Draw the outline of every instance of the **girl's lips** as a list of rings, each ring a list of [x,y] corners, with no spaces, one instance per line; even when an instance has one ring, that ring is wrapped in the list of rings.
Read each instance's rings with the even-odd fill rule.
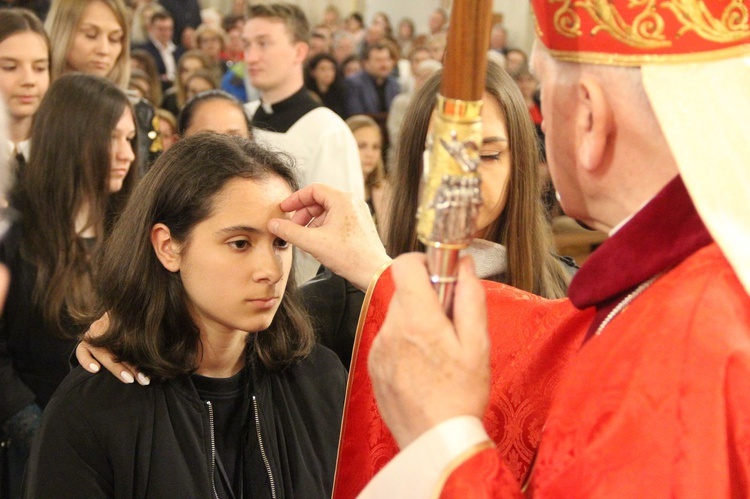
[[[276,305],[279,299],[275,297],[271,298],[265,299],[256,299],[248,300],[251,304],[259,308],[266,309],[271,308]]]
[[[112,172],[113,175],[118,176],[124,177],[127,175],[128,171],[128,169],[122,168],[118,169],[113,169]]]

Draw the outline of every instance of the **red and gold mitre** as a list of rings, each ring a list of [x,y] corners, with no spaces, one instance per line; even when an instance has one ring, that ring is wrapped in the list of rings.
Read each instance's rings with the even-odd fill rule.
[[[655,63],[679,63],[705,61],[750,54],[750,0],[532,0],[538,37],[556,59],[576,62],[615,65],[638,66]]]

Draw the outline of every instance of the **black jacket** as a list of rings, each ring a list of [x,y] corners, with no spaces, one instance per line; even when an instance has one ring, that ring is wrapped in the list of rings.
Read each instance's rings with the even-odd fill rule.
[[[198,28],[202,21],[201,16],[201,9],[199,0],[159,0],[159,4],[170,13],[174,22],[174,27],[173,40],[176,45],[181,45],[182,41],[182,34],[184,30],[189,27],[194,29]]]
[[[335,352],[339,357],[344,366],[349,370],[358,322],[364,299],[365,293],[359,290],[347,280],[333,273],[328,269],[321,267],[319,273],[300,287],[302,302],[313,325],[318,341]]]
[[[136,46],[135,48],[146,50],[155,60],[159,74],[163,77],[166,75],[166,66],[159,50],[153,42],[149,39],[144,43]],[[173,55],[175,62],[176,67],[179,61],[179,60],[185,52],[185,50],[179,42],[176,42],[176,47]],[[162,88],[165,90],[170,87],[162,80]],[[175,75],[176,79],[180,75]]]
[[[97,497],[179,497],[202,498],[221,497],[214,489],[212,479],[219,481],[218,463],[212,457],[213,429],[208,406],[199,397],[189,377],[153,384],[147,387],[123,384],[111,375],[92,375],[78,367],[65,379],[47,407],[26,470],[24,496],[36,498]],[[254,372],[251,392],[246,399],[243,458],[244,497],[272,497],[271,475],[276,497],[331,497],[347,373],[331,350],[318,346],[308,358],[277,374]],[[258,417],[260,438],[254,422]]]
[[[16,222],[10,229],[0,244],[0,261],[8,267],[12,279],[0,321],[0,425],[8,419],[30,404],[36,403],[43,409],[60,383],[70,371],[69,359],[76,341],[56,338],[46,325],[41,311],[32,298],[37,273],[36,266],[21,256],[20,248],[23,230],[22,222]],[[71,326],[69,333],[73,337],[80,329]]]

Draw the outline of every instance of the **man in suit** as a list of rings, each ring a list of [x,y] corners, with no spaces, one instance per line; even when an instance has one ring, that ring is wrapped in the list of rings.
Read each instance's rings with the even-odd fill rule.
[[[174,27],[172,37],[173,43],[186,49],[190,49],[194,48],[194,32],[202,22],[200,13],[201,9],[198,0],[159,0],[159,2],[170,14],[174,22]]]
[[[347,97],[345,109],[347,116],[362,114],[376,115],[387,113],[393,100],[400,92],[400,86],[396,78],[392,74],[396,59],[391,47],[384,43],[375,43],[368,46],[365,51],[363,70],[349,77],[346,82],[347,88]]]
[[[173,83],[176,76],[176,70],[177,62],[184,52],[184,48],[173,43],[172,39],[174,31],[174,21],[171,15],[167,12],[163,10],[156,11],[149,21],[147,28],[148,36],[148,41],[140,47],[149,52],[155,59],[161,80],[163,89],[168,89]]]

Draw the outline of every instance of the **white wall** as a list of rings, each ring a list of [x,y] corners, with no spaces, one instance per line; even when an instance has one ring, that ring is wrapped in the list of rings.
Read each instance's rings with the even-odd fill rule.
[[[503,23],[508,32],[508,46],[514,48],[519,48],[523,50],[528,54],[530,52],[534,37],[534,27],[531,12],[530,2],[526,1],[512,0],[493,0],[493,10],[504,14],[504,19]]]

